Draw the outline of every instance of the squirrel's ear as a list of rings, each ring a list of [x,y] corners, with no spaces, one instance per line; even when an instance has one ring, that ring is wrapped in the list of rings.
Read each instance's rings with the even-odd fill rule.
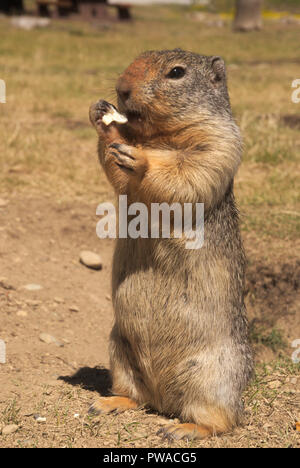
[[[226,77],[226,72],[225,63],[223,59],[221,57],[217,56],[213,56],[211,59],[211,67],[213,74],[213,80],[214,82],[218,82],[224,80]]]

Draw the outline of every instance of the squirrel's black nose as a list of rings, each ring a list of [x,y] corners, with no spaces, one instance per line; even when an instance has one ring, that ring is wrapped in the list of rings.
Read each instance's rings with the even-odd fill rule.
[[[124,81],[119,82],[116,89],[117,93],[123,102],[127,101],[130,97],[131,93],[131,88],[129,83]]]

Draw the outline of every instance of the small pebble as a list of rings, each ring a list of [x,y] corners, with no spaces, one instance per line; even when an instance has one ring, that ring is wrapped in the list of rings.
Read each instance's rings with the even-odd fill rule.
[[[37,307],[42,304],[42,302],[37,300],[26,300],[26,304],[33,307]]]
[[[6,207],[8,205],[8,201],[4,199],[0,198],[0,208]]]
[[[64,299],[57,297],[54,298],[54,302],[55,302],[59,304],[63,304],[64,303]]]
[[[82,251],[80,254],[80,261],[81,263],[89,268],[93,269],[98,270],[102,269],[102,262],[101,258],[98,254],[88,251]]]
[[[20,317],[27,317],[28,315],[27,311],[23,310],[19,310],[16,315]]]
[[[69,310],[72,312],[79,312],[79,308],[76,306],[72,306],[68,308],[70,309]]]
[[[34,415],[34,420],[35,418],[36,422],[41,423],[46,422],[46,418],[45,417],[41,417],[41,416],[37,414],[38,415]]]
[[[29,291],[37,291],[42,289],[42,286],[38,284],[28,284],[23,287],[23,288]]]
[[[268,386],[270,387],[268,388],[274,389],[278,389],[282,385],[281,381],[277,380],[271,382],[269,382]]]
[[[47,333],[41,333],[39,336],[40,340],[46,343],[47,344],[55,344],[57,346],[62,347],[63,345],[62,343],[58,341],[55,337]]]
[[[0,287],[7,290],[13,290],[15,289],[12,285],[7,282],[6,278],[2,278],[4,277],[0,278]]]
[[[2,430],[2,435],[8,435],[13,433],[17,431],[19,427],[20,426],[13,424],[12,424],[5,426]]]

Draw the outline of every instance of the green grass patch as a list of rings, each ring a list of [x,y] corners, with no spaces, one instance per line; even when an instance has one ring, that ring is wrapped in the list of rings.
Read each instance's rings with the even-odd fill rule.
[[[250,328],[250,338],[253,344],[261,344],[272,349],[272,351],[276,352],[285,349],[287,346],[286,340],[285,340],[281,331],[275,328],[268,332],[260,328],[258,328],[254,323]]]

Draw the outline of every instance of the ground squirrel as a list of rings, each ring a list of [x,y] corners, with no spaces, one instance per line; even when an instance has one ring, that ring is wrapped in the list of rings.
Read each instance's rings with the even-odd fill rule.
[[[168,425],[159,431],[162,436],[171,439],[203,437],[228,431],[239,422],[243,407],[241,395],[252,373],[252,356],[248,341],[248,329],[243,296],[245,258],[239,230],[238,213],[233,196],[233,179],[241,159],[241,136],[233,119],[228,95],[224,62],[219,56],[210,57],[176,49],[145,52],[136,59],[119,78],[117,84],[118,108],[128,119],[128,123],[105,126],[101,120],[107,109],[107,102],[100,101],[90,107],[90,118],[99,135],[99,158],[109,180],[117,193],[127,195],[129,203],[138,201],[149,205],[154,202],[205,203],[204,246],[198,250],[187,250],[182,239],[118,239],[114,255],[112,284],[115,321],[110,338],[110,357],[114,396],[98,399],[91,408],[97,412],[121,411],[145,404],[164,414],[178,417],[182,423]]]

